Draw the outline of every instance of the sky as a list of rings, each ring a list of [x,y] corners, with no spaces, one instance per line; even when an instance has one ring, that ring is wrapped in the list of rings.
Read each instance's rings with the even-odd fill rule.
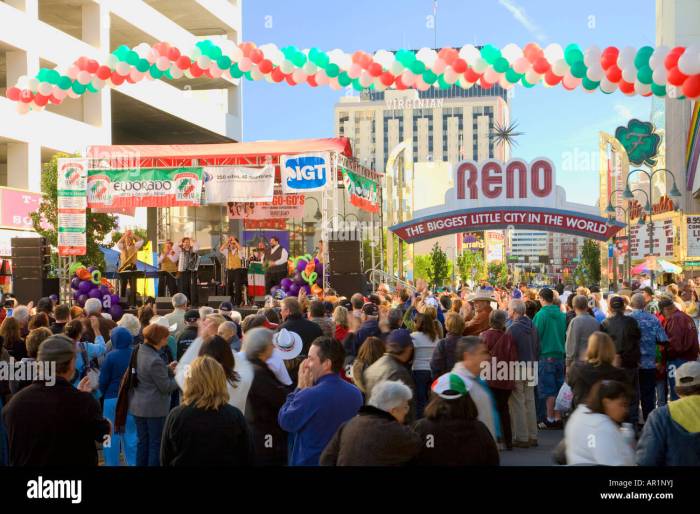
[[[530,41],[541,45],[578,43],[583,49],[594,44],[602,49],[611,45],[637,47],[655,44],[655,0],[587,0],[583,2],[558,2],[535,0],[439,0],[436,19],[438,47],[460,47],[469,43],[480,45],[489,43],[501,48],[511,42],[523,47]],[[511,154],[529,161],[542,155],[555,162],[558,184],[566,188],[568,201],[592,205],[598,200],[599,131],[612,132],[632,117],[648,120],[651,112],[651,98],[628,97],[620,93],[606,95],[598,91],[588,94],[579,89],[571,92],[559,87],[547,89],[539,85],[531,89],[516,86],[511,102],[511,118],[523,133]],[[433,10],[433,0],[356,0],[350,1],[306,0],[243,0],[242,40],[259,44],[274,43],[280,47],[294,45],[300,48],[318,47],[327,51],[337,48],[350,52],[360,49],[370,53],[383,49],[434,47],[435,33],[426,23]],[[333,117],[334,105],[345,92],[327,88],[243,81],[243,141],[329,137],[334,135]]]

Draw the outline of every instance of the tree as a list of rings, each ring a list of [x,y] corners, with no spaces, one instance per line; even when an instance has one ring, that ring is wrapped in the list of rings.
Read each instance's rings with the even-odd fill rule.
[[[501,287],[505,286],[508,281],[508,269],[506,263],[498,261],[488,263],[488,278],[489,282],[493,285]]]
[[[64,153],[55,153],[49,162],[44,164],[41,180],[41,188],[43,195],[42,201],[37,211],[31,214],[34,229],[37,233],[46,238],[47,242],[53,247],[57,247],[58,205],[57,184],[58,162],[59,158],[75,157]],[[95,213],[87,208],[86,215],[86,254],[78,259],[86,265],[95,266],[103,271],[105,264],[103,255],[99,248],[106,238],[119,224],[116,216],[104,213]]]
[[[430,283],[436,288],[442,286],[447,278],[449,273],[448,259],[446,253],[442,250],[436,241],[428,257],[429,259],[429,265],[426,271]]]
[[[465,250],[457,259],[457,269],[463,284],[465,284],[470,280],[476,283],[486,278],[486,270],[482,251],[475,251]]]
[[[581,255],[581,261],[578,267],[583,268],[581,271],[587,282],[585,285],[598,284],[600,283],[601,274],[600,263],[600,245],[592,240],[586,239],[583,245]]]

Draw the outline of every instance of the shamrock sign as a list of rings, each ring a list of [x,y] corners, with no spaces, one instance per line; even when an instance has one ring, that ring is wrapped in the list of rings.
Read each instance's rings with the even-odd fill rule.
[[[627,152],[629,160],[636,165],[646,164],[651,167],[657,163],[656,157],[660,143],[660,136],[654,130],[654,125],[650,122],[643,122],[637,119],[633,119],[629,121],[627,126],[621,126],[616,129],[615,134],[616,139],[620,142]]]

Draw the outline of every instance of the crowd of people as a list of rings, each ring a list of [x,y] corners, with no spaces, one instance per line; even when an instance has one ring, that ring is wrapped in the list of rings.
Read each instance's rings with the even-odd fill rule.
[[[152,300],[113,321],[97,299],[87,300],[84,309],[54,303],[48,298],[0,312],[0,364],[9,371],[0,382],[0,463],[7,465],[284,466],[499,465],[501,452],[535,448],[541,430],[561,431],[561,442],[553,456],[559,463],[611,465],[700,465],[700,362],[698,358],[698,302],[691,283],[657,289],[624,285],[617,293],[603,295],[596,287],[529,287],[524,283],[495,288],[484,282],[476,289],[431,291],[424,282],[414,288],[393,290],[383,283],[370,295],[339,296],[329,289],[322,299],[305,296],[266,299],[265,307],[244,317],[227,301],[218,307],[191,308],[186,294],[175,294],[168,313],[161,313]]]

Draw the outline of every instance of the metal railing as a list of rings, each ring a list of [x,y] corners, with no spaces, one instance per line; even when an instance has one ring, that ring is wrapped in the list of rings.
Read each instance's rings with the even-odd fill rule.
[[[400,288],[398,287],[405,289],[411,293],[416,292],[416,288],[407,282],[402,280],[395,276],[379,269],[369,269],[366,273],[374,291],[380,283],[384,283],[395,289]]]

